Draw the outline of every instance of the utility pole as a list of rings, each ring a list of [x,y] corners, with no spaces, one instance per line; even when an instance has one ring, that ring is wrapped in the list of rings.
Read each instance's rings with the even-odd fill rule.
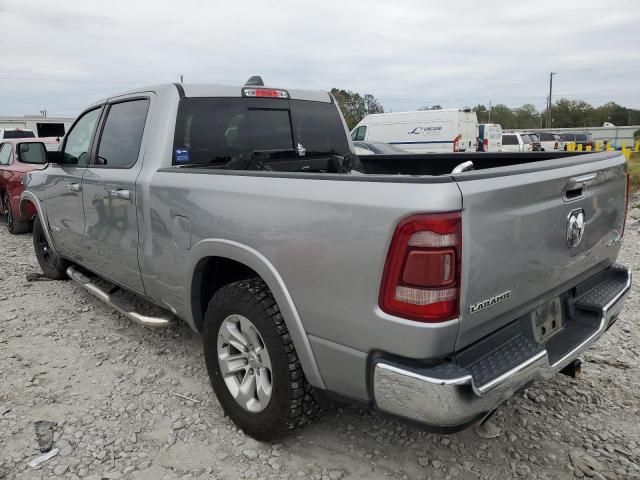
[[[488,123],[491,123],[491,113],[492,107],[492,103],[490,100],[489,104],[488,117]]]
[[[547,114],[548,114],[547,128],[552,128],[552,90],[553,76],[558,74],[555,72],[550,72],[549,83],[549,93]]]

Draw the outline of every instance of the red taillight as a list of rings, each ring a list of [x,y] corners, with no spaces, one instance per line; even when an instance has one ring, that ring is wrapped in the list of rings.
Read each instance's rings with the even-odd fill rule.
[[[279,98],[289,98],[288,92],[284,90],[277,89],[261,88],[243,88],[243,96],[248,97],[256,97]]]
[[[630,192],[630,176],[627,172],[626,177],[625,203],[624,216],[622,225],[621,230],[620,237],[622,237],[624,233],[626,223],[626,219],[628,211]]]
[[[387,257],[381,286],[379,302],[380,308],[389,314],[424,322],[439,322],[457,318],[459,311],[461,248],[461,212],[426,214],[415,215],[401,221],[396,228]]]
[[[554,150],[558,150],[559,146],[558,142],[556,141],[554,145]]]
[[[462,137],[463,136],[459,135],[454,139],[453,144],[453,152],[458,152],[459,150],[459,144]]]
[[[483,151],[485,152],[489,152],[489,141],[488,139],[484,139],[483,142]]]

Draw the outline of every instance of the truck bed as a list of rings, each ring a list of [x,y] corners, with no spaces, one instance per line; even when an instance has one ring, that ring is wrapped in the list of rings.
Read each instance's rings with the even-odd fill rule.
[[[388,155],[372,155],[359,157],[366,174],[375,175],[429,175],[434,176],[449,175],[456,166],[468,161],[472,161],[474,165],[474,171],[502,168],[501,172],[492,171],[491,175],[509,172],[508,167],[529,164],[531,169],[547,169],[594,161],[619,155],[615,152],[602,152],[598,153],[582,152],[545,152],[505,153],[485,152],[432,154]],[[541,166],[540,162],[548,162]]]

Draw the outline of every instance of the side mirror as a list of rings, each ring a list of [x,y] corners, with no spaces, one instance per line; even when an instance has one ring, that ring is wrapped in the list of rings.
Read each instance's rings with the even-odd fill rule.
[[[43,142],[24,142],[17,145],[17,158],[19,162],[33,164],[43,164],[47,163],[47,151]]]

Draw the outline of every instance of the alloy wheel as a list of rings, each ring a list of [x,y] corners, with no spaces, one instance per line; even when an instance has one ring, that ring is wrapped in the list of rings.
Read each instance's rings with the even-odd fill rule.
[[[234,314],[228,316],[220,325],[217,341],[217,354],[221,373],[227,387],[232,396],[239,405],[246,410],[255,413],[262,411],[267,407],[272,395],[272,367],[270,357],[262,337],[252,322],[247,318],[241,315]]]

